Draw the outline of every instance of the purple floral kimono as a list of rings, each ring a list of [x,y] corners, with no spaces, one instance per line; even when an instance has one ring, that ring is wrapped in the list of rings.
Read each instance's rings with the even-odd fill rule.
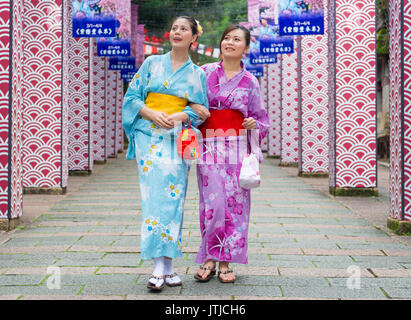
[[[199,208],[200,212],[200,225],[202,241],[199,251],[196,257],[196,263],[203,263],[208,260],[233,262],[244,264],[248,263],[247,249],[248,243],[248,230],[250,210],[250,191],[240,187],[238,178],[240,173],[242,159],[247,151],[247,135],[233,135],[222,137],[203,137],[202,144],[203,150],[202,157],[197,165],[197,175],[200,198]],[[245,118],[252,117],[256,120],[259,137],[259,143],[266,134],[269,124],[269,118],[261,99],[259,83],[256,78],[244,69],[228,81],[221,62],[203,65],[202,67],[206,73],[208,88],[207,96],[209,103],[210,112],[220,109],[231,109],[240,111]]]

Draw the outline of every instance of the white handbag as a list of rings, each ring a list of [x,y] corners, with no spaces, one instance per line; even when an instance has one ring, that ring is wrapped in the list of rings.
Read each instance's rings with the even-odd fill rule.
[[[254,129],[251,134],[250,145],[251,149],[251,153],[246,155],[245,156],[242,162],[242,165],[239,177],[239,181],[240,187],[246,189],[250,189],[255,188],[260,186],[261,180],[259,169],[259,163],[263,158],[261,150],[258,143],[258,134]]]

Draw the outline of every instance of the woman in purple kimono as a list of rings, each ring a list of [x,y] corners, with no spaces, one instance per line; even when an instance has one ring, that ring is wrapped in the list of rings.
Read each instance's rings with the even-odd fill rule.
[[[200,226],[202,242],[196,258],[196,262],[202,264],[195,277],[199,281],[204,282],[209,280],[216,272],[216,263],[219,262],[218,270],[218,277],[221,282],[235,282],[235,277],[229,263],[248,264],[247,254],[248,232],[250,209],[250,191],[240,187],[238,178],[240,173],[242,160],[247,150],[247,133],[258,134],[259,142],[266,134],[269,124],[269,118],[262,102],[258,80],[246,70],[242,60],[244,53],[249,49],[250,39],[250,34],[249,30],[239,25],[233,25],[226,28],[220,42],[220,48],[223,58],[220,62],[203,65],[202,67],[206,73],[208,88],[207,96],[210,116],[200,128],[203,136],[202,146],[203,150],[202,156],[197,166],[197,172],[200,200],[199,208],[200,212]],[[199,105],[191,104],[193,110],[204,119],[209,115],[207,110]]]

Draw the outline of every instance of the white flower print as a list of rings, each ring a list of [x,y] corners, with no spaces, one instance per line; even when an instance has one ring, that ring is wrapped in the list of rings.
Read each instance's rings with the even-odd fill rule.
[[[158,61],[154,63],[153,62],[150,68],[151,77],[154,78],[158,77],[162,77],[164,74],[164,69],[163,65],[161,61]]]
[[[193,93],[195,94],[200,90],[202,89],[202,85],[199,70],[194,70],[194,72],[192,72],[188,75],[187,84],[193,88]]]
[[[148,184],[142,183],[140,185],[142,201],[146,201],[147,200],[150,193],[150,186],[146,185]]]

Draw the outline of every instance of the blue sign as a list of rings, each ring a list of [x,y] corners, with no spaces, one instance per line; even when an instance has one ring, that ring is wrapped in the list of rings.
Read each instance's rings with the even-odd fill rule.
[[[97,42],[97,55],[100,56],[129,56],[131,53],[131,48],[130,41],[128,40],[121,40],[114,38],[99,38]]]
[[[246,70],[248,71],[256,77],[260,77],[264,76],[264,68],[262,64],[251,64],[248,55],[246,55],[245,60],[244,58],[243,62],[245,65]]]
[[[124,57],[120,56],[116,57],[110,57],[109,60],[109,70],[134,70],[136,67],[136,58],[133,56]]]
[[[279,0],[279,35],[313,35],[324,34],[324,13],[323,0],[312,0],[308,1],[296,0]]]
[[[259,33],[260,47],[260,53],[265,54],[289,54],[294,53],[294,40],[293,36],[280,36],[279,31],[279,27],[278,23],[275,18],[274,2],[269,2],[265,1],[260,3],[259,11],[260,23]]]
[[[135,75],[138,71],[139,68],[137,68],[133,70],[121,70],[121,79],[125,80],[127,82],[131,82]]]
[[[73,37],[106,37],[115,36],[116,30],[115,12],[109,10],[105,1],[95,0],[72,0],[72,27]]]
[[[253,35],[252,37],[251,35],[250,48],[250,55],[249,53],[250,64],[268,64],[277,63],[277,54],[261,54],[260,49],[260,43],[258,37]]]

